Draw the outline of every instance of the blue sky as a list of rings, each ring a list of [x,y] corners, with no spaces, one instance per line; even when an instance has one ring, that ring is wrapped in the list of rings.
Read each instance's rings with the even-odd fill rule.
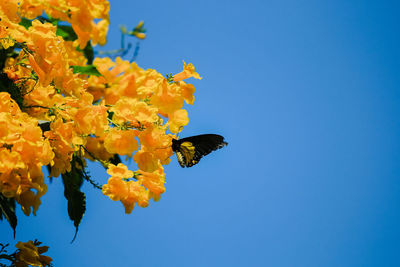
[[[119,48],[118,24],[134,27],[140,19],[145,21],[148,37],[141,45],[137,62],[142,68],[154,68],[163,73],[178,73],[182,68],[182,60],[193,63],[204,80],[193,80],[196,90],[194,106],[188,106],[190,123],[179,136],[183,137],[203,133],[218,133],[225,136],[229,146],[206,157],[196,166],[183,170],[174,159],[166,168],[166,191],[161,200],[145,209],[135,208],[131,215],[125,215],[122,204],[110,200],[88,184],[82,187],[87,195],[87,211],[82,221],[77,239],[71,244],[74,228],[67,215],[61,179],[57,179],[51,184],[36,217],[25,217],[20,210],[17,240],[39,239],[51,247],[47,255],[53,257],[55,266],[305,266],[400,266],[400,229],[400,137],[400,29],[399,4],[395,1],[254,1],[193,1],[111,1],[111,25],[108,48]],[[109,177],[101,167],[92,166],[91,176],[104,184]],[[10,227],[4,221],[0,226],[1,236],[12,242]]]

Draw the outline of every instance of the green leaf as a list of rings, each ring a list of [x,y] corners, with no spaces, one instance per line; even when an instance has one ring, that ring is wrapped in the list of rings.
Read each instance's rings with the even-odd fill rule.
[[[73,69],[73,73],[85,74],[89,75],[98,76],[102,76],[101,74],[94,65],[88,65],[84,66],[69,66]]]
[[[25,18],[22,18],[20,22],[19,21],[19,25],[21,25],[25,27],[27,29],[32,25],[32,21]]]
[[[58,25],[57,28],[56,35],[60,36],[66,41],[73,41],[77,39],[77,36],[72,27],[67,25]]]
[[[77,50],[84,53],[84,55],[88,61],[89,66],[90,65],[93,63],[94,55],[94,51],[90,41],[88,41],[86,46],[83,50],[79,48],[79,46],[75,49]]]
[[[70,218],[74,223],[76,230],[74,237],[71,243],[75,240],[78,230],[81,221],[86,210],[86,198],[84,193],[79,190],[83,182],[84,174],[83,170],[76,167],[78,159],[74,157],[71,163],[71,171],[66,173],[62,174],[62,178],[64,186],[64,195],[68,202],[68,214]]]
[[[112,157],[109,159],[112,164],[117,165],[120,163],[121,163],[121,159],[119,155],[118,154],[114,154],[113,157]]]
[[[0,219],[6,218],[10,225],[13,230],[14,236],[15,239],[15,235],[16,231],[15,231],[17,224],[17,218],[15,212],[15,199],[13,198],[7,198],[0,193]]]
[[[2,72],[0,72],[0,92],[5,92],[9,93],[12,99],[17,103],[19,107],[23,110],[23,105],[24,97],[20,89],[13,81],[9,79],[6,73]]]
[[[51,23],[56,26],[57,26],[59,21],[60,21],[60,19],[54,18],[49,15],[46,16],[48,16],[47,21]]]

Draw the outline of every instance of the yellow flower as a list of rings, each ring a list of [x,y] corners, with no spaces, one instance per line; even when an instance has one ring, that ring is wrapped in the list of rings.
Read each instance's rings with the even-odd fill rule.
[[[8,150],[4,148],[0,150],[0,193],[9,198],[15,197],[16,193],[21,182],[21,176],[16,172],[26,168],[26,165],[21,160],[20,154],[16,152]]]
[[[137,173],[142,174],[138,176],[138,181],[139,181],[154,194],[157,196],[165,192],[165,185],[164,187],[165,180],[165,176],[164,169],[160,163],[158,169],[152,172],[148,172],[140,170],[139,169]]]
[[[104,145],[107,151],[112,154],[115,154],[131,156],[134,151],[138,149],[138,143],[135,138],[137,134],[135,130],[119,130],[113,127],[105,136]]]
[[[82,66],[86,65],[87,61],[87,60],[84,55],[83,52],[77,50],[77,49],[76,45],[75,47],[73,41],[65,41],[64,44],[64,46],[66,50],[66,54],[68,55],[67,60],[68,63],[71,67],[73,65]]]
[[[107,173],[112,176],[114,177],[121,178],[129,178],[133,177],[133,172],[128,169],[124,164],[120,163],[117,166],[113,164],[110,164],[107,170]]]
[[[110,110],[114,112],[113,121],[119,124],[123,124],[124,122],[128,122],[135,127],[139,127],[139,125],[147,125],[155,123],[158,119],[157,113],[158,109],[154,107],[148,105],[144,102],[141,102],[137,100],[132,98],[123,97],[117,101],[115,105]]]
[[[176,111],[169,117],[169,119],[168,123],[170,131],[173,133],[177,133],[181,131],[183,127],[189,123],[188,114],[186,110],[185,109],[181,109]]]
[[[24,1],[19,1],[21,2],[18,10],[21,17],[24,17],[31,20],[34,19],[42,14],[44,6],[37,0],[26,0]]]
[[[21,206],[24,213],[28,216],[32,209],[35,214],[40,204],[40,197],[46,192],[47,187],[44,183],[44,178],[40,168],[52,162],[54,155],[50,145],[49,141],[43,138],[41,130],[36,119],[31,117],[27,114],[20,111],[18,105],[10,98],[9,94],[4,92],[0,94],[0,126],[4,128],[0,133],[0,193],[7,197],[14,197]],[[32,190],[36,190],[36,195]]]
[[[139,39],[143,39],[142,40],[146,38],[146,34],[145,33],[137,32],[135,32],[131,33]]]
[[[131,63],[132,71],[135,75],[136,79],[136,84],[138,97],[142,98],[142,99],[150,97],[154,92],[158,85],[164,81],[165,79],[162,75],[155,70],[153,69],[142,70],[135,62]]]
[[[91,37],[93,44],[94,45],[98,44],[103,45],[105,45],[107,41],[106,39],[109,25],[109,21],[107,20],[102,20],[97,23],[92,22],[92,33]]]
[[[158,159],[164,165],[169,164],[171,157],[173,153],[171,146],[171,137],[165,133],[167,128],[165,125],[156,127],[155,126],[146,128],[146,130],[139,133],[139,138],[141,145],[141,151],[146,151],[152,153],[153,158],[152,160]],[[136,162],[140,162],[141,160],[139,155],[136,159]],[[141,170],[146,170],[147,167],[143,167],[145,168]]]
[[[131,34],[135,36],[139,39],[144,39],[146,38],[145,29],[143,28],[144,22],[145,21],[140,21],[136,27],[134,28],[135,29],[128,34]]]
[[[33,266],[49,266],[52,260],[53,259],[49,257],[41,254],[47,252],[47,251],[49,247],[47,246],[43,246],[39,247],[35,245],[32,241],[27,241],[29,242],[18,242],[16,246],[19,250],[16,255],[16,266],[23,267],[30,265]]]
[[[37,20],[34,20],[31,27],[29,29],[30,38],[26,40],[29,48],[35,52],[29,55],[29,62],[39,77],[39,80],[43,86],[47,86],[56,76],[61,76],[69,69],[65,57],[65,49],[63,49],[63,41],[61,37],[56,36],[56,27],[48,22],[43,24]]]
[[[80,134],[94,134],[97,136],[103,136],[108,125],[107,116],[107,109],[105,106],[99,105],[94,106],[90,104],[90,105],[85,106],[78,109],[74,117],[74,120],[77,125]]]
[[[136,203],[141,207],[147,207],[148,205],[148,199],[149,201],[148,193],[146,193],[145,188],[138,182],[132,181],[128,181],[127,184],[128,193],[126,198],[122,199],[121,200],[121,201],[125,208],[125,213],[129,215],[132,211],[134,207],[135,203]]]
[[[41,202],[40,198],[45,194],[47,190],[47,186],[43,183],[43,189],[35,194],[33,191],[29,190],[25,191],[22,193],[16,196],[17,203],[18,202],[21,206],[22,210],[27,216],[30,215],[31,209],[33,214],[36,215],[36,211],[37,211],[41,203]]]
[[[0,149],[0,173],[4,174],[5,173],[11,173],[12,170],[17,169],[23,169],[26,167],[25,163],[21,161],[21,157],[20,154],[14,151],[11,151],[5,148],[1,148],[3,149]]]
[[[73,154],[75,150],[72,144],[75,135],[73,127],[74,127],[73,122],[69,122],[63,123],[62,119],[60,118],[50,124],[50,131],[47,131],[43,134],[49,139],[50,143],[54,150],[55,156],[51,165],[51,171],[50,176],[56,177],[63,173],[71,170],[71,163]]]
[[[161,113],[168,114],[172,113],[182,107],[184,103],[179,86],[173,84],[169,84],[165,79],[159,84],[158,84],[154,91],[154,93],[150,100],[152,104],[158,107]]]
[[[195,73],[195,68],[192,63],[189,63],[187,66],[185,62],[186,61],[183,61],[184,65],[183,71],[179,73],[174,75],[174,79],[172,79],[176,82],[181,81],[188,78],[192,77],[198,79],[202,79],[196,71]]]
[[[6,1],[1,1],[0,4],[0,17],[3,19],[7,18],[9,20],[15,23],[19,23],[20,19],[20,18],[18,15],[18,5],[20,1],[21,0],[8,0]]]
[[[14,40],[10,38],[11,39],[2,39],[0,40],[0,44],[3,49],[8,49],[8,48],[13,46],[15,44]]]
[[[142,146],[144,146],[149,149],[163,148],[167,147],[171,145],[171,138],[167,135],[165,134],[166,130],[166,126],[158,126],[158,127],[153,125],[153,126],[146,128],[146,130],[139,132],[139,139]]]
[[[78,37],[77,42],[83,50],[88,40],[92,39],[94,44],[105,44],[105,36],[108,29],[109,17],[109,2],[102,0],[70,1],[61,1],[53,0],[49,1],[27,0],[22,1],[12,0],[7,0],[6,2],[12,2],[8,5],[3,7],[14,21],[19,22],[17,15],[18,2],[21,2],[18,11],[20,16],[32,19],[42,14],[44,9],[46,14],[52,17],[69,22],[73,28]],[[102,19],[96,24],[94,21],[98,19]],[[0,12],[2,7],[3,3],[0,7]]]
[[[112,200],[114,201],[118,201],[127,197],[127,191],[128,193],[126,182],[119,177],[112,177],[108,180],[107,184],[103,185],[102,190],[103,194],[107,196]]]
[[[158,168],[159,159],[152,153],[151,152],[143,151],[141,151],[143,150],[139,151],[134,155],[133,159],[137,164],[139,168],[140,169],[144,171],[151,172],[152,172]]]
[[[194,86],[191,84],[187,84],[183,81],[182,80],[179,84],[182,90],[182,95],[187,104],[189,104],[193,105],[195,98],[193,94],[194,94],[195,90]]]
[[[142,207],[146,207],[148,204],[148,195],[145,190],[141,183],[134,181],[126,181],[122,179],[124,179],[133,177],[133,172],[129,170],[125,165],[120,163],[116,166],[110,163],[107,173],[112,175],[102,189],[103,194],[109,196],[111,200],[117,201],[121,201],[125,208],[125,212],[128,214],[131,213],[134,207],[135,203]]]
[[[85,157],[88,158],[93,161],[97,159],[103,161],[107,161],[114,156],[112,154],[108,152],[107,151],[104,146],[104,137],[95,138],[91,137],[87,137],[89,138],[86,138],[86,146],[85,144],[86,149],[91,153],[89,155],[85,150]],[[92,155],[96,158],[91,158],[93,157],[90,155]]]

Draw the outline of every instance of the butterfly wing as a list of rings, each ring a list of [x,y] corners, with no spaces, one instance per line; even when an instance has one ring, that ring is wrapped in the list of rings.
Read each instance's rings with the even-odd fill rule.
[[[176,154],[178,162],[183,169],[185,167],[185,163],[186,161],[184,156],[183,153],[179,152],[181,151],[176,151]]]
[[[207,155],[213,151],[223,147],[228,144],[224,141],[224,137],[219,135],[213,134],[204,134],[185,138],[178,140],[173,139],[173,144],[172,149],[176,152],[178,161],[181,167],[190,167],[198,163],[203,156]]]
[[[195,159],[194,159],[196,155],[196,148],[193,142],[187,141],[185,141],[180,143],[180,147],[178,153],[177,152],[178,161],[179,161],[179,155],[180,153],[183,159],[183,162],[179,162],[182,167],[185,167],[181,165],[185,165],[186,167],[190,167],[195,164]]]

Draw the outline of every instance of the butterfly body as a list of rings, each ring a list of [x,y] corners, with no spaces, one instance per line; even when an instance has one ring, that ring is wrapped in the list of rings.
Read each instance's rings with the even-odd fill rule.
[[[176,153],[177,157],[179,163],[182,168],[186,167],[190,167],[198,163],[203,156],[207,155],[213,151],[221,148],[227,145],[228,143],[224,141],[224,137],[220,135],[212,134],[205,134],[183,138],[178,140],[176,139],[172,139],[172,150]]]

